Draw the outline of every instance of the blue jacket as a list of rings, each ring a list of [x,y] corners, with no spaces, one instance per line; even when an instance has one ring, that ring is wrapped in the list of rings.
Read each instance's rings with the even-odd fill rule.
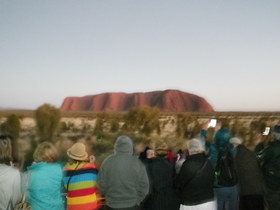
[[[62,183],[63,173],[62,166],[58,163],[52,163],[40,162],[29,167],[27,172],[25,173],[23,183],[23,191],[29,177],[29,181],[27,189],[28,189],[28,203],[31,204],[32,210],[61,210],[65,209],[62,197]]]
[[[230,145],[229,141],[231,137],[231,131],[228,129],[224,127],[222,128],[216,132],[214,139],[215,139],[215,142],[218,147],[219,148],[224,147],[228,147]]]

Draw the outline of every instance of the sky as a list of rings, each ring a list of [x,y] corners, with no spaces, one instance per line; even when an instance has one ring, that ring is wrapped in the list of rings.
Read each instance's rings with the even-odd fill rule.
[[[0,0],[0,108],[11,108],[34,109],[45,103],[60,107],[65,97],[92,95],[107,92],[145,92],[171,89],[175,89],[198,95],[206,99],[216,111],[280,111],[280,0],[274,0],[210,0],[23,0]]]

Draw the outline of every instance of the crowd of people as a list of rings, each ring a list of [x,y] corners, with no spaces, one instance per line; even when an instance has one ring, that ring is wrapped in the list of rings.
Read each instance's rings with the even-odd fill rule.
[[[187,141],[187,150],[181,149],[174,155],[165,141],[161,140],[156,141],[153,147],[147,146],[140,155],[135,155],[134,142],[129,136],[119,136],[115,141],[113,154],[105,159],[99,168],[95,163],[95,157],[89,154],[85,144],[81,142],[74,143],[67,151],[68,162],[59,161],[59,155],[56,146],[49,142],[43,142],[38,145],[33,155],[34,162],[23,172],[17,165],[16,147],[14,139],[10,136],[4,135],[0,136],[0,210],[13,210],[20,204],[25,205],[33,210],[95,210],[99,209],[110,210],[216,210],[280,210],[280,125],[276,125],[272,129],[270,134],[272,138],[271,142],[261,142],[253,152],[247,148],[240,137],[233,137],[229,128],[223,125],[214,135],[214,142],[209,141],[206,130],[202,130],[195,138]]]

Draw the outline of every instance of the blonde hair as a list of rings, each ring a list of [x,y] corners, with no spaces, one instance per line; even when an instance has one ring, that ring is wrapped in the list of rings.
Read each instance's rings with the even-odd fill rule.
[[[58,152],[56,148],[52,143],[48,142],[44,142],[40,144],[39,144],[36,149],[33,155],[34,160],[40,162],[45,162],[52,163],[57,161],[58,159]]]

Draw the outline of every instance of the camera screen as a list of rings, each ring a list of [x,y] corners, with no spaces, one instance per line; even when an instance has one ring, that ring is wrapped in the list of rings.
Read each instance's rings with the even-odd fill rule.
[[[208,129],[210,127],[216,127],[217,121],[216,119],[211,119],[208,125]]]
[[[261,134],[265,135],[268,135],[270,130],[270,127],[266,127],[264,132]]]

